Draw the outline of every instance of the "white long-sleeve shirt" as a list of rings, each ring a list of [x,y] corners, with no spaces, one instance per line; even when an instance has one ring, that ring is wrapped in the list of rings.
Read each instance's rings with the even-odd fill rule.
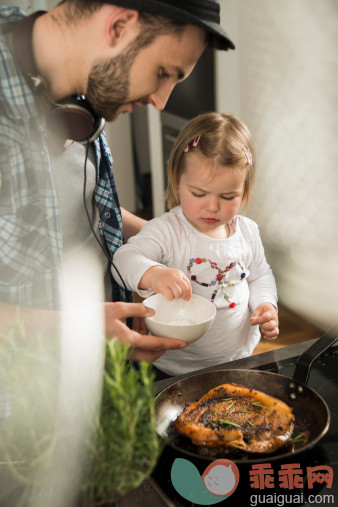
[[[236,216],[233,223],[234,234],[225,239],[215,239],[205,235],[193,227],[184,216],[182,209],[178,206],[167,213],[148,222],[138,234],[117,250],[114,256],[114,262],[129,289],[144,297],[150,296],[152,292],[148,290],[139,290],[138,285],[145,272],[152,266],[161,265],[182,270],[191,281],[192,292],[213,301],[217,309],[216,317],[210,329],[201,339],[184,349],[169,351],[153,363],[161,370],[170,375],[178,375],[251,355],[260,338],[259,326],[250,326],[250,315],[263,301],[277,306],[277,294],[275,282],[272,272],[266,260],[257,225],[251,220],[242,216]],[[113,269],[114,278],[121,284],[119,277]]]

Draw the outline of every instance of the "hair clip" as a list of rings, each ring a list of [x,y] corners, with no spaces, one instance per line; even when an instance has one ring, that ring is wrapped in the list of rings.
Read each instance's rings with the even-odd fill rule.
[[[244,153],[246,157],[247,161],[247,162],[250,166],[254,165],[252,163],[252,155],[250,150],[245,148],[242,148],[242,150]]]
[[[201,135],[200,135],[194,139],[193,143],[193,147],[196,147],[198,144],[201,137]],[[184,152],[188,152],[189,150],[189,144],[184,148]]]
[[[193,145],[195,148],[198,144],[201,137],[201,135],[200,135],[193,141]]]

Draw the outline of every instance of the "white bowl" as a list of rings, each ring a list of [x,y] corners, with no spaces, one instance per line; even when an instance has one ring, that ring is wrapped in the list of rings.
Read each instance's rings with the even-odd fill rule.
[[[151,334],[161,337],[181,339],[188,344],[195,342],[203,336],[211,326],[216,314],[216,308],[210,301],[203,297],[198,295],[192,295],[190,301],[186,301],[182,299],[177,299],[170,301],[160,294],[155,294],[144,300],[143,304],[155,310],[155,315],[144,319],[147,327]]]

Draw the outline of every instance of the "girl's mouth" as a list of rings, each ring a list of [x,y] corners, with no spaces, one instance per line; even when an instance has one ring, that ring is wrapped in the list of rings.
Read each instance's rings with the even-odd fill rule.
[[[208,218],[204,218],[202,219],[205,223],[210,224],[214,224],[219,222],[219,220],[218,219]]]

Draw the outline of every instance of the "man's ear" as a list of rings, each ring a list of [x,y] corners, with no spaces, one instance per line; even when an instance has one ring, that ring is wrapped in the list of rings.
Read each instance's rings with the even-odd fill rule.
[[[111,13],[107,19],[105,35],[109,46],[113,47],[125,42],[125,46],[138,35],[140,29],[139,24],[139,13],[135,10],[126,9],[116,7]]]

